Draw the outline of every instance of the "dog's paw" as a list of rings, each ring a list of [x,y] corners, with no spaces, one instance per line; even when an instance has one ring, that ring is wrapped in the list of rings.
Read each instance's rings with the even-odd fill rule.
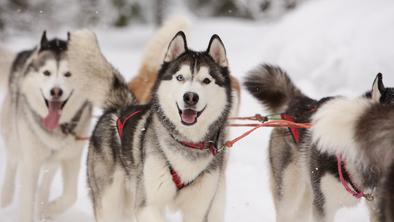
[[[360,117],[371,104],[370,100],[363,98],[352,99],[340,98],[335,98],[322,105],[312,117],[312,126],[311,131],[312,137],[312,141],[317,144],[317,148],[322,152],[333,154],[339,153],[352,158],[356,157],[356,153],[358,148],[357,141],[355,141],[355,131]]]
[[[76,195],[64,195],[42,206],[40,213],[40,216],[41,214],[43,218],[53,218],[58,215],[61,214],[69,208],[75,203],[77,199]]]

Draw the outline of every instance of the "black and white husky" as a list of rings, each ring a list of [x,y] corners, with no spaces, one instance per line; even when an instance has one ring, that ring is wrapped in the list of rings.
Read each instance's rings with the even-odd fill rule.
[[[3,182],[1,197],[1,206],[6,208],[12,201],[14,194],[16,175],[18,169],[20,178],[19,213],[21,222],[32,222],[34,215],[35,203],[39,203],[38,207],[42,217],[49,217],[61,213],[73,204],[77,198],[78,177],[80,166],[81,153],[86,142],[77,138],[88,134],[91,116],[91,106],[83,96],[77,94],[72,83],[75,73],[70,72],[68,65],[67,52],[67,42],[59,39],[48,40],[44,31],[38,47],[18,53],[11,64],[2,63],[1,75],[8,75],[8,91],[1,109],[1,130],[6,147],[7,157],[5,175]],[[63,178],[63,194],[55,200],[48,203],[51,182],[58,167],[62,168]],[[38,201],[35,201],[35,193],[38,193]],[[40,176],[42,177],[40,185],[38,185]]]
[[[169,45],[153,91],[152,102],[147,105],[135,105],[134,96],[128,91],[126,83],[121,76],[104,57],[101,53],[95,35],[88,31],[78,31],[71,34],[71,40],[69,45],[70,65],[71,70],[80,70],[80,76],[86,79],[78,82],[81,90],[88,88],[95,90],[86,93],[92,102],[104,108],[105,112],[96,126],[91,139],[88,156],[88,181],[96,219],[98,221],[120,221],[129,220],[149,222],[165,221],[165,212],[167,208],[181,210],[184,222],[205,221],[219,222],[224,220],[225,189],[224,172],[226,153],[220,150],[224,141],[226,119],[232,107],[232,92],[227,60],[224,45],[217,35],[212,36],[206,51],[196,52],[188,49],[184,32],[177,33]]]
[[[333,99],[322,106],[312,117],[313,126],[311,130],[312,138],[320,152],[325,152],[331,155],[341,154],[343,158],[353,165],[355,170],[361,175],[365,175],[360,181],[361,188],[374,188],[373,192],[376,200],[373,211],[374,215],[374,221],[387,222],[394,222],[394,104],[393,100],[394,94],[394,89],[383,91],[387,96],[391,97],[391,102],[385,103],[381,103],[365,98],[351,99],[339,98]]]
[[[269,157],[271,169],[272,192],[276,209],[277,221],[333,221],[336,211],[344,206],[354,206],[359,200],[346,191],[339,178],[339,170],[343,174],[345,184],[357,193],[361,194],[361,191],[373,195],[377,180],[377,175],[373,169],[361,171],[350,161],[345,167],[343,162],[339,161],[339,168],[336,156],[332,153],[320,152],[321,148],[312,143],[309,131],[302,129],[295,129],[277,128],[273,130],[269,144]],[[245,83],[247,88],[261,103],[267,107],[270,113],[281,113],[291,117],[294,121],[308,123],[312,121],[311,117],[318,109],[319,117],[325,116],[320,110],[320,106],[332,98],[324,98],[318,101],[310,98],[302,93],[292,82],[286,73],[278,67],[263,65],[250,72]],[[394,100],[393,89],[384,87],[381,74],[378,74],[373,84],[372,90],[362,97],[362,101],[369,101],[369,103],[389,103]],[[340,129],[349,123],[342,122],[342,126],[334,120],[326,123],[325,131],[319,131],[321,137],[325,132],[334,135],[331,139],[342,145],[347,150],[348,142],[340,138],[352,138]],[[374,201],[368,201],[371,211],[371,218],[376,222],[376,197]],[[360,113],[355,111],[342,114],[345,116],[356,116]]]

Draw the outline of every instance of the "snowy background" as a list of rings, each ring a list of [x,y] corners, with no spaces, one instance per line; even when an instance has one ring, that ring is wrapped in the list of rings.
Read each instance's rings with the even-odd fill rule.
[[[226,17],[217,18],[201,16],[197,17],[186,10],[180,10],[187,14],[192,23],[188,38],[190,49],[206,49],[211,34],[218,33],[226,47],[232,74],[242,80],[249,69],[262,62],[276,64],[287,70],[290,76],[305,93],[315,98],[332,95],[357,96],[369,89],[376,74],[382,71],[386,86],[394,86],[394,0],[310,0],[301,3],[296,8],[275,19],[260,19],[256,20]],[[261,129],[234,146],[231,155],[227,175],[228,190],[226,212],[226,221],[232,222],[245,221],[252,222],[275,221],[275,213],[269,187],[267,146],[270,129]],[[136,23],[123,29],[98,26],[93,28],[97,33],[105,55],[128,79],[132,78],[140,63],[143,48],[156,29],[154,25]],[[54,220],[61,222],[91,222],[93,218],[86,187],[85,167],[83,166],[80,177],[79,201],[67,212]],[[7,35],[3,36],[1,44],[14,51],[29,48],[38,43],[41,31],[22,32],[16,31],[7,31]],[[343,209],[337,214],[336,221],[369,221],[366,208],[362,202],[357,208]],[[263,113],[263,108],[243,89],[240,116]],[[17,202],[11,206],[0,210],[0,222],[16,221],[19,212]],[[49,37],[59,36],[65,38],[65,32],[69,27],[64,26],[49,31]],[[52,197],[61,193],[61,177],[57,177],[52,190]],[[0,179],[3,175],[5,154],[4,149],[0,149]],[[231,137],[239,135],[244,130],[232,130]],[[179,221],[176,216],[170,216],[171,221]],[[85,162],[85,155],[81,161]],[[4,95],[3,89],[0,97]]]

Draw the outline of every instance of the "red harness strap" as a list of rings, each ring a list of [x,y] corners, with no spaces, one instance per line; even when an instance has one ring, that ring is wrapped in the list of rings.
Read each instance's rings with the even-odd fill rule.
[[[349,193],[357,199],[361,199],[359,198],[364,197],[370,201],[374,199],[373,195],[370,194],[366,194],[359,189],[352,180],[352,179],[349,173],[347,172],[346,167],[346,163],[341,157],[338,153],[336,156],[337,164],[337,168],[339,176],[339,179],[342,185],[348,193]],[[294,140],[297,144],[300,142],[300,134],[297,128],[289,127],[289,129]],[[289,121],[294,122],[294,118],[291,116],[287,114],[280,114],[281,118]],[[344,177],[341,164],[343,161],[343,167],[348,178],[349,178],[351,186],[354,188],[352,189],[350,188],[347,182]]]
[[[339,179],[346,191],[348,192],[357,199],[359,199],[364,196],[366,195],[356,187],[352,181],[352,180],[349,173],[347,172],[346,167],[346,163],[341,157],[338,153],[336,156],[337,162],[337,166],[339,175]],[[343,166],[348,177],[351,183],[354,190],[351,189],[348,185],[348,184],[344,178],[341,165],[341,162],[343,162]]]
[[[131,113],[127,115],[125,119],[124,118],[123,123],[119,116],[117,120],[117,128],[119,137],[122,138],[123,136],[123,130],[125,126],[130,119],[142,111],[139,110]],[[179,190],[185,187],[185,185],[175,170],[170,166],[169,165],[169,169],[172,176],[172,179],[177,189]],[[184,145],[192,148],[199,149],[204,149],[204,142],[202,146],[200,145],[202,144],[181,143]]]
[[[289,127],[289,129],[293,138],[296,143],[299,143],[300,141],[300,136],[299,132],[297,128]],[[287,114],[283,114],[285,113],[281,114],[280,113],[281,118],[288,121],[294,122],[294,118],[291,116]]]
[[[193,143],[182,141],[177,141],[181,144],[187,147],[192,149],[205,150],[206,144],[206,142],[197,143]],[[216,147],[215,146],[212,142],[209,142],[208,147],[208,149],[214,156],[217,155],[218,152]]]
[[[117,124],[118,134],[121,139],[123,136],[123,131],[124,127],[129,119],[136,115],[137,114],[141,112],[140,110],[136,111],[131,113],[132,114],[127,115],[123,122],[121,120],[119,116],[117,120]]]
[[[185,187],[185,184],[184,184],[179,176],[175,170],[170,166],[169,169],[170,167],[170,172],[172,176],[172,179],[177,188],[177,190],[180,190]]]

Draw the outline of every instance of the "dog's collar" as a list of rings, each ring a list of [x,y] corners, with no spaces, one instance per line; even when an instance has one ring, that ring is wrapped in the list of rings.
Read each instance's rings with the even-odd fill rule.
[[[177,140],[172,134],[171,136],[175,141],[184,146],[191,149],[200,150],[208,150],[214,157],[224,149],[218,149],[217,145],[218,143],[220,131],[220,129],[217,134],[215,136],[215,140],[204,141],[199,143],[195,143],[184,141]]]

